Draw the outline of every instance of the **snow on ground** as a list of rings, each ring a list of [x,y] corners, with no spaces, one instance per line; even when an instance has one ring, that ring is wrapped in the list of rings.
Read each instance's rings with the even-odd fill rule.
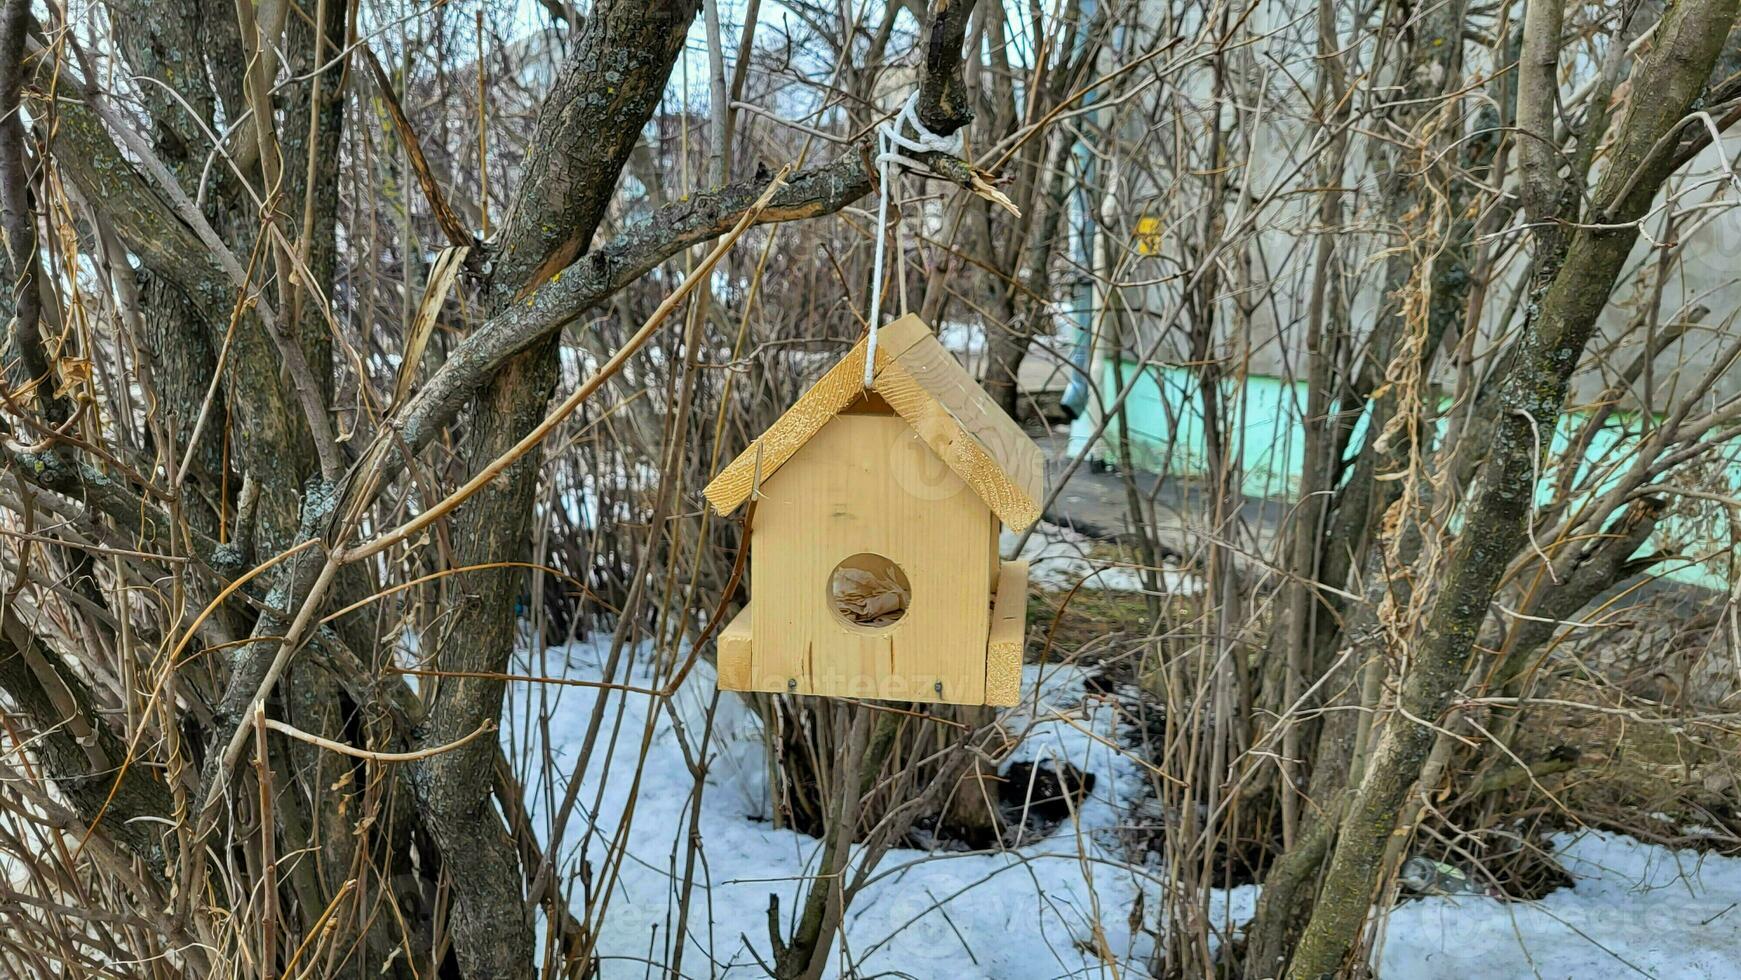
[[[1127,919],[1138,889],[1151,873],[1122,861],[1112,830],[1143,785],[1136,764],[1115,752],[1114,707],[1084,693],[1082,672],[1074,667],[1030,668],[1029,685],[1040,691],[1010,724],[1028,732],[1018,758],[1061,758],[1099,776],[1092,798],[1079,810],[1079,835],[1068,821],[1048,836],[1001,855],[891,850],[876,869],[877,880],[849,908],[844,933],[853,968],[863,976],[891,970],[917,977],[1005,978],[1095,975],[1096,958],[1089,954],[1097,921],[1106,947],[1121,960],[1141,962],[1153,947],[1145,937],[1133,937]],[[787,926],[799,900],[799,880],[818,862],[819,842],[769,823],[758,723],[733,695],[721,696],[714,735],[717,757],[706,782],[700,827],[711,890],[697,887],[682,970],[687,976],[762,977],[742,938],[768,958],[768,894],[778,894]],[[628,839],[628,856],[600,938],[606,976],[643,976],[650,941],[658,950],[675,922],[692,783],[671,715],[698,739],[713,686],[712,670],[699,663],[669,712],[658,712]],[[600,869],[632,789],[632,770],[650,698],[613,693],[604,736],[622,706],[622,736],[587,856]],[[546,685],[556,770],[566,775],[575,759],[598,692],[591,689]],[[590,643],[547,652],[549,675],[597,679],[606,646]],[[597,751],[579,800],[590,812],[604,764]],[[546,787],[528,787],[534,824],[543,827],[550,811]],[[513,753],[519,735],[509,726],[503,739]],[[576,818],[566,839],[575,841],[586,822]],[[647,671],[636,669],[628,682],[648,685]],[[524,708],[526,691],[511,695],[516,708]]]
[[[1117,750],[1117,706],[1084,688],[1085,671],[1070,666],[1028,667],[1024,705],[1004,716],[1009,731],[1027,733],[1011,760],[1063,759],[1099,778],[1076,820],[1001,854],[891,850],[847,913],[844,960],[837,944],[831,974],[972,978],[1141,977],[1154,947],[1146,929],[1133,934],[1128,915],[1143,890],[1151,930],[1160,887],[1156,870],[1126,860],[1115,831],[1144,787],[1140,766]],[[1577,884],[1530,905],[1466,896],[1411,901],[1391,910],[1380,960],[1384,980],[1480,977],[1711,977],[1732,975],[1741,958],[1741,860],[1662,850],[1627,838],[1593,833],[1556,842]],[[587,852],[597,888],[632,792],[637,794],[621,869],[599,940],[605,978],[648,976],[648,960],[667,963],[689,827],[692,782],[677,726],[692,745],[700,739],[713,689],[713,671],[702,662],[665,710],[656,710],[638,784],[634,774],[651,701],[646,695],[613,693],[569,830],[565,884],[573,882],[575,844],[591,823]],[[691,902],[683,975],[728,978],[764,976],[753,954],[769,958],[768,895],[778,895],[784,928],[789,930],[800,899],[800,878],[815,871],[820,844],[769,822],[764,756],[755,717],[729,693],[719,698],[698,825],[704,856]],[[556,784],[527,787],[534,825],[546,827],[579,751],[598,693],[590,688],[516,685],[503,738],[512,758],[520,748],[529,707],[548,712]],[[551,676],[597,681],[610,646],[607,638],[527,656],[521,668]],[[1252,913],[1257,889],[1247,886],[1213,898],[1214,919],[1242,921]],[[648,686],[651,672],[637,664],[617,681]],[[614,726],[620,731],[614,760],[603,758]],[[1119,961],[1115,970],[1094,953],[1097,943]]]
[[[1030,582],[1059,590],[1068,590],[1082,583],[1082,588],[1137,592],[1144,591],[1141,569],[1132,564],[1111,561],[1092,553],[1094,539],[1068,528],[1042,523],[1036,525],[1016,557],[1028,561],[1030,566]],[[1158,571],[1160,588],[1163,594],[1195,595],[1202,590],[1201,578],[1192,571],[1164,567]],[[1006,556],[1013,550],[1020,536],[1006,531],[999,544]]]
[[[1555,838],[1558,858],[1577,883],[1530,904],[1467,896],[1429,898],[1403,904],[1390,912],[1379,972],[1383,980],[1461,980],[1468,977],[1568,978],[1651,977],[1661,980],[1696,980],[1736,976],[1741,970],[1741,859],[1665,849],[1620,835],[1592,832]]]

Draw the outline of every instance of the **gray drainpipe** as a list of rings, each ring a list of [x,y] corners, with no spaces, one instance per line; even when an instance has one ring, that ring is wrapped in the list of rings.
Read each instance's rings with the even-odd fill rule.
[[[1092,361],[1094,289],[1088,273],[1077,274],[1068,314],[1074,322],[1074,337],[1070,362],[1073,366],[1066,389],[1061,398],[1061,409],[1073,420],[1083,414],[1090,393],[1089,372]],[[1080,270],[1092,270],[1094,238],[1097,232],[1095,211],[1089,199],[1089,188],[1094,182],[1097,170],[1097,158],[1079,138],[1072,147],[1072,156],[1080,179],[1071,197],[1072,221],[1071,248],[1075,267]],[[1073,58],[1079,58],[1087,47],[1089,30],[1096,12],[1097,0],[1082,0]],[[1090,128],[1098,122],[1098,111],[1091,111],[1083,117],[1083,128]],[[1085,107],[1098,102],[1098,90],[1091,90],[1082,100]]]

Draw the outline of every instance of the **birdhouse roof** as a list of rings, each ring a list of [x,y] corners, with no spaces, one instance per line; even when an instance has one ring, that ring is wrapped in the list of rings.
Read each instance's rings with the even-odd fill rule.
[[[1013,420],[999,408],[918,316],[906,315],[880,328],[875,356],[874,393],[886,402],[1010,529],[1022,530],[1039,518],[1044,489],[1044,455]],[[794,456],[828,421],[862,399],[866,339],[862,339],[780,417],[712,480],[703,493],[719,514],[729,513],[750,497],[758,485]]]

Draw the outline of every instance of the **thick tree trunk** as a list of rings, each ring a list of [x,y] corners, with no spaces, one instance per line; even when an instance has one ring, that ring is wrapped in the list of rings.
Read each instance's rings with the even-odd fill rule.
[[[596,6],[540,114],[537,136],[495,255],[490,310],[497,313],[584,253],[615,189],[618,175],[654,110],[699,4],[694,0],[642,3],[625,1]],[[456,904],[449,931],[462,969],[467,977],[530,977],[534,937],[515,848],[490,797],[496,748],[484,739],[418,763],[417,794],[432,836],[448,867]],[[438,670],[468,672],[504,672],[517,642],[516,602],[526,591],[526,576],[520,568],[470,572],[458,579],[470,609],[428,642]],[[467,447],[467,472],[475,475],[512,447],[542,418],[557,376],[555,337],[515,356],[490,379],[474,403]],[[460,566],[527,559],[541,453],[530,453],[466,501],[454,519],[454,559]],[[436,685],[422,742],[431,746],[454,741],[501,715],[502,682],[475,678],[445,678]]]
[[[4,230],[10,256],[33,252],[36,226],[67,232],[60,211],[38,206],[31,192],[68,186],[90,211],[125,307],[115,323],[98,318],[96,355],[147,347],[136,366],[149,435],[141,441],[128,404],[86,427],[119,427],[117,455],[82,428],[41,451],[12,438],[9,462],[57,511],[56,542],[26,562],[46,572],[97,567],[119,603],[22,574],[19,591],[88,601],[90,652],[44,647],[59,621],[21,601],[0,647],[0,692],[25,721],[30,760],[70,805],[64,828],[84,819],[170,884],[141,903],[177,917],[169,930],[190,963],[257,924],[247,962],[268,975],[307,939],[304,969],[329,976],[529,976],[535,937],[523,885],[528,870],[548,865],[523,814],[499,812],[491,791],[519,800],[490,737],[413,761],[361,760],[346,751],[445,747],[502,714],[502,683],[467,676],[430,681],[416,693],[381,668],[382,622],[359,607],[378,596],[367,570],[396,567],[346,553],[359,516],[445,433],[466,473],[482,472],[541,418],[555,379],[559,329],[676,253],[729,228],[768,184],[760,177],[676,202],[588,254],[625,160],[660,101],[699,1],[595,3],[554,80],[497,245],[479,245],[465,289],[481,286],[485,318],[411,400],[353,472],[330,431],[335,365],[326,302],[335,301],[341,152],[368,154],[367,135],[342,132],[350,0],[264,6],[227,0],[112,0],[103,7],[116,41],[86,59],[30,58],[8,76],[8,93],[56,102],[7,113],[9,164],[26,160],[23,121],[40,126],[41,171],[6,167]],[[464,567],[527,558],[540,461],[531,453],[471,497],[449,518],[453,588],[467,608],[424,639],[437,670],[492,673],[509,667],[524,574]],[[757,221],[786,221],[835,211],[873,189],[868,157],[852,152],[792,177]],[[969,113],[958,55],[972,2],[937,3],[921,116],[936,130],[961,124]],[[918,812],[937,813],[972,755],[959,751],[886,827],[897,836]],[[16,329],[16,384],[55,381],[43,336]],[[250,740],[255,712],[329,741],[316,745],[285,729]],[[817,936],[833,934],[845,905],[821,894]],[[299,550],[245,585],[236,576],[294,546]],[[959,183],[968,179],[962,160],[922,155]],[[254,49],[282,60],[282,71],[255,72]],[[181,919],[197,922],[204,945],[181,941]],[[261,756],[254,777],[237,764],[243,746]],[[7,317],[32,292],[0,291]],[[135,301],[124,266],[136,263],[144,287]],[[228,905],[233,915],[215,926],[206,905]],[[111,65],[135,81],[108,92]],[[364,242],[371,229],[355,222],[343,242]],[[28,24],[29,4],[12,2],[13,24]],[[68,414],[35,405],[39,419],[56,424]],[[359,397],[375,368],[365,350]],[[86,854],[119,854],[94,838]],[[360,606],[329,624],[323,611]],[[238,588],[206,610],[218,588]],[[360,335],[378,326],[366,308]]]
[[[1552,431],[1572,373],[1637,236],[1636,224],[1673,168],[1673,155],[1656,147],[1680,128],[1683,116],[1701,91],[1736,16],[1736,0],[1688,0],[1669,9],[1658,31],[1654,49],[1634,77],[1635,89],[1653,97],[1632,100],[1595,195],[1594,227],[1576,231],[1554,278],[1540,297],[1503,374],[1500,408],[1489,458],[1480,475],[1465,519],[1467,530],[1452,545],[1442,585],[1403,680],[1396,713],[1386,725],[1342,824],[1318,904],[1296,950],[1289,977],[1314,978],[1336,974],[1357,947],[1395,822],[1436,738],[1432,724],[1444,713],[1466,673],[1468,658],[1502,573],[1524,542],[1526,517],[1544,444],[1538,433]]]

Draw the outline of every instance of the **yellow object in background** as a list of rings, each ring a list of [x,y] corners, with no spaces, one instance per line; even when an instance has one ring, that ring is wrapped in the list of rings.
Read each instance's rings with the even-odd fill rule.
[[[1160,255],[1162,243],[1162,225],[1159,216],[1145,215],[1138,219],[1135,233],[1133,237],[1133,246],[1138,254],[1147,256]]]

